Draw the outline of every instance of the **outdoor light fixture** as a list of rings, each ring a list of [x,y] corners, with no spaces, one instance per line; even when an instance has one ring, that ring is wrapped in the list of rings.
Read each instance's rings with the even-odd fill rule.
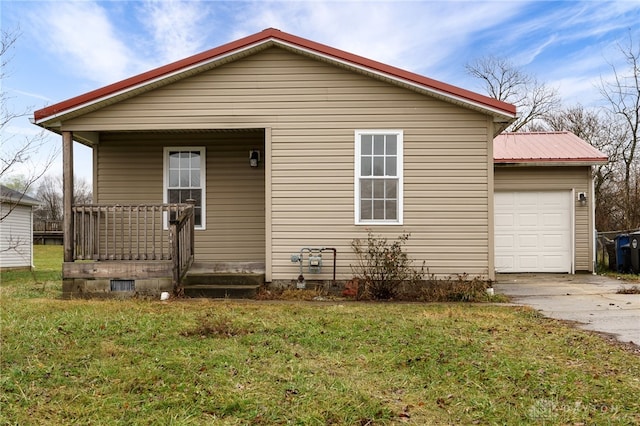
[[[258,150],[251,150],[249,154],[250,164],[251,167],[258,167],[260,159],[260,151]]]
[[[579,192],[578,195],[578,200],[582,206],[586,205],[587,201],[587,197],[585,192]]]

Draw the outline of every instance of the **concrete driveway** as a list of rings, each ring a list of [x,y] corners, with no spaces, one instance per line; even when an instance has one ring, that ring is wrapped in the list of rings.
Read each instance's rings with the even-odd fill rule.
[[[515,303],[531,306],[546,316],[551,318],[579,322],[579,328],[612,334],[620,341],[640,345],[640,294],[615,294],[623,286],[629,288],[635,284],[606,277],[588,274],[500,274],[497,278],[494,288],[496,292],[510,296]]]

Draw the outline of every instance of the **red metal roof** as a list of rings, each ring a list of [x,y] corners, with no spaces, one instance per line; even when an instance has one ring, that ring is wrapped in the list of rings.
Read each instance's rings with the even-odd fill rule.
[[[35,121],[40,122],[110,97],[190,68],[222,58],[251,47],[270,41],[306,51],[354,66],[423,88],[450,98],[493,111],[498,114],[515,117],[516,111],[515,106],[492,98],[369,59],[340,50],[271,28],[263,31],[178,61],[86,93],[39,110],[34,112]]]
[[[493,155],[495,164],[506,163],[575,163],[602,164],[608,161],[607,156],[571,132],[562,132],[503,133],[494,138]]]

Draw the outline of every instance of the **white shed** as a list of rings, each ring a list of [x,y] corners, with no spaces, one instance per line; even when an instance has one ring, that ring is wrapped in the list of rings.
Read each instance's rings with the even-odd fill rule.
[[[4,186],[0,185],[0,269],[4,270],[9,269],[30,269],[33,265],[33,207],[40,204],[38,200]]]

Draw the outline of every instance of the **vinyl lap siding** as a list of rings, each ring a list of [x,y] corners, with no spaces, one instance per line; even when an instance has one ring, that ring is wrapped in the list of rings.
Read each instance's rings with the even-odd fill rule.
[[[0,215],[3,219],[0,223],[0,269],[32,267],[32,262],[33,237],[32,228],[32,208],[29,206],[18,205],[14,206],[4,203],[0,203]]]
[[[354,130],[359,129],[401,129],[404,133],[404,226],[372,226],[373,233],[393,238],[404,232],[412,233],[408,244],[411,256],[437,274],[464,273],[486,276],[488,269],[488,198],[488,134],[491,123],[484,115],[277,48],[272,49],[67,122],[63,128],[78,131],[184,129],[266,128],[271,130],[271,157],[263,160],[271,172],[271,196],[273,279],[294,279],[298,273],[297,265],[290,263],[290,255],[305,247],[334,247],[338,249],[338,278],[349,278],[352,274],[350,266],[354,261],[350,244],[353,239],[366,237],[367,227],[354,225]],[[144,165],[148,182],[161,180],[161,151],[144,153],[137,146],[133,151],[154,163]],[[128,180],[123,178],[109,189],[99,187],[117,199],[117,187]],[[320,277],[330,278],[330,257]],[[108,155],[103,144],[99,156]],[[210,182],[212,167],[210,163],[207,171]],[[148,197],[143,189],[137,194]]]
[[[206,230],[196,230],[196,261],[264,261],[265,234],[264,211],[264,168],[249,168],[248,153],[250,149],[262,147],[264,139],[262,131],[231,133],[227,132],[187,133],[162,134],[158,133],[108,133],[101,136],[100,152],[97,171],[99,193],[97,202],[111,204],[115,203],[126,204],[163,203],[163,150],[165,146],[202,146],[206,147],[207,179],[207,188]]]
[[[589,194],[589,181],[591,177],[590,167],[495,167],[495,191],[557,191],[574,189],[576,194],[581,191]],[[575,208],[575,270],[580,271],[591,271],[592,248],[590,244],[590,235],[589,214],[591,210],[590,205],[582,206],[574,198]],[[594,202],[589,199],[589,203]]]

